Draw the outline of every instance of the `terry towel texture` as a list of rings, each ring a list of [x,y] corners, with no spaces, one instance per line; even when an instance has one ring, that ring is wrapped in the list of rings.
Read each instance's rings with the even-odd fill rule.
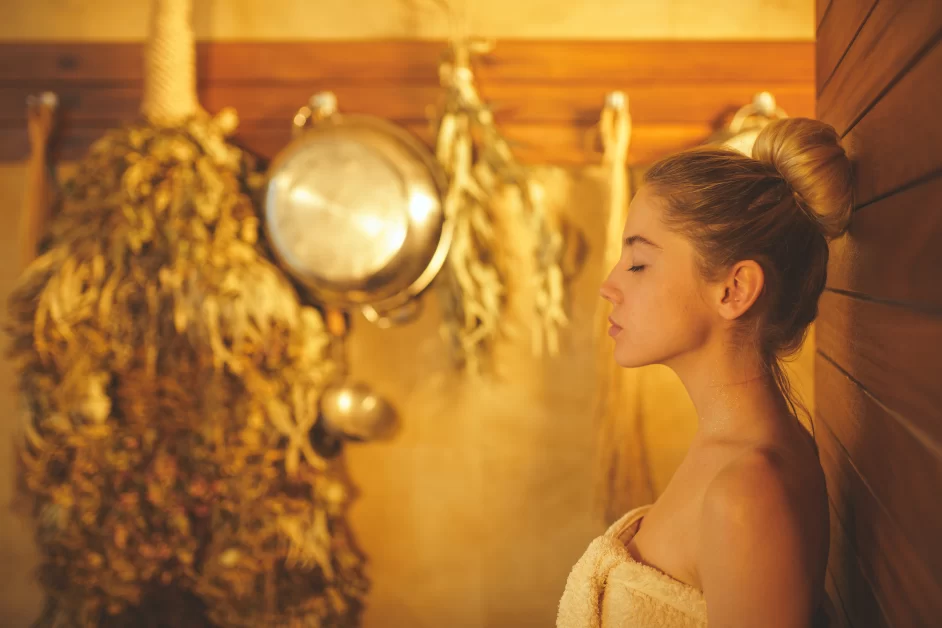
[[[572,569],[559,605],[556,627],[561,628],[705,628],[707,624],[706,603],[700,591],[632,558],[626,546],[637,531],[649,505],[632,510],[617,521],[601,536],[595,539]]]

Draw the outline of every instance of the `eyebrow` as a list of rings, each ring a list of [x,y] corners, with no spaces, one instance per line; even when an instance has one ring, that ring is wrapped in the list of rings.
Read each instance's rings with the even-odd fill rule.
[[[643,236],[639,235],[633,235],[625,238],[625,246],[632,246],[635,244],[646,244],[655,248],[662,248],[656,244]]]

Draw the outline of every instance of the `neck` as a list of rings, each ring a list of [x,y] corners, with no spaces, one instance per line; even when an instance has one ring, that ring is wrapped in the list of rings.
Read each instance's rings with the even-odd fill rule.
[[[668,364],[680,378],[692,400],[698,415],[697,438],[711,440],[741,439],[765,433],[787,413],[786,403],[773,378],[754,351],[745,347],[737,347],[726,339],[703,346],[699,352],[682,356]]]

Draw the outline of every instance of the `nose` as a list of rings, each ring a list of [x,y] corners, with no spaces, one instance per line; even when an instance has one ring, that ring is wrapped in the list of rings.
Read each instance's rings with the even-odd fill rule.
[[[621,290],[615,286],[612,277],[613,270],[603,282],[600,289],[600,296],[606,300],[613,304],[620,304],[623,300],[623,294]]]

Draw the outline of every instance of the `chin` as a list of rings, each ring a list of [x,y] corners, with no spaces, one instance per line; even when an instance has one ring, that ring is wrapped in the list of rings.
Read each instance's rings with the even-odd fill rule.
[[[614,356],[614,360],[620,367],[627,368],[636,368],[658,363],[660,361],[652,356],[647,356],[638,352],[632,351],[619,351],[617,347]]]
[[[677,347],[654,346],[640,347],[626,343],[624,338],[617,338],[613,354],[615,362],[622,368],[636,368],[658,364],[664,364],[674,356],[684,352]]]

